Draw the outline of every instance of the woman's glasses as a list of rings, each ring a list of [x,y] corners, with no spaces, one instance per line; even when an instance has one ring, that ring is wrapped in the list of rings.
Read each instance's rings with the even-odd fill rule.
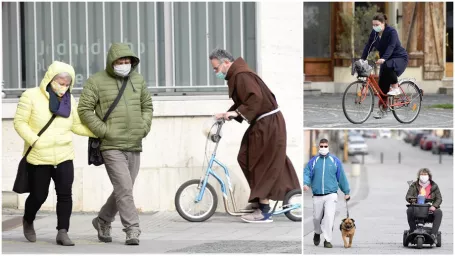
[[[321,145],[318,147],[323,148],[328,148],[328,145]]]

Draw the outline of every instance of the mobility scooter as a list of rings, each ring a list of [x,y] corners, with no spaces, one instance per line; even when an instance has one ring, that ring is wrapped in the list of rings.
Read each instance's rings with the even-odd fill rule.
[[[403,244],[406,248],[409,244],[413,245],[415,244],[418,249],[422,248],[425,243],[432,246],[435,242],[431,234],[432,226],[425,226],[426,223],[433,224],[434,217],[432,213],[429,212],[429,209],[432,205],[427,202],[431,201],[426,198],[424,204],[417,204],[417,197],[414,198],[411,198],[411,204],[407,204],[407,207],[412,209],[415,220],[416,226],[414,231],[410,234],[410,230],[405,230],[403,236]],[[436,240],[436,247],[441,247],[441,233],[439,230],[438,232]]]

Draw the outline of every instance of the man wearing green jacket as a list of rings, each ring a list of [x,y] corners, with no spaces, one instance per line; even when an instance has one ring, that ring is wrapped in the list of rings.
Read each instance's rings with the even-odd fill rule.
[[[103,242],[112,242],[111,231],[111,224],[114,220],[118,211],[126,234],[126,245],[139,245],[140,230],[138,213],[134,203],[133,194],[133,185],[140,167],[140,153],[142,149],[142,139],[150,132],[153,112],[152,99],[144,80],[143,76],[135,71],[139,63],[139,59],[131,50],[127,44],[121,43],[114,43],[109,50],[105,69],[89,77],[85,84],[79,101],[78,110],[81,120],[101,141],[101,150],[108,175],[112,183],[114,190],[92,223],[97,232],[99,240]],[[120,101],[104,123],[102,119],[117,96],[124,81],[128,82]]]

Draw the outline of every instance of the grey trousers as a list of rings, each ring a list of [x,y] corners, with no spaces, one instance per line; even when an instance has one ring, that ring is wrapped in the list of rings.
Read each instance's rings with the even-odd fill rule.
[[[140,152],[128,152],[117,150],[108,150],[102,152],[102,154],[107,172],[114,189],[107,201],[101,209],[98,215],[98,217],[107,222],[113,222],[115,219],[115,215],[119,212],[120,217],[122,224],[124,227],[123,231],[126,232],[132,230],[136,230],[140,232],[138,212],[134,203],[133,192],[133,188],[134,182],[138,174],[140,166]]]
[[[336,212],[336,208],[338,197],[337,193],[334,193],[323,196],[313,196],[313,212],[314,232],[317,234],[323,234],[324,238],[327,242],[331,242],[332,240],[334,221]]]

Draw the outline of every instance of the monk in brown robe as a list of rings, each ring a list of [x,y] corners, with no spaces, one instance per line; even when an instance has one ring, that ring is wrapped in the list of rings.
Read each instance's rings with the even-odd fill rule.
[[[279,109],[275,96],[257,74],[253,72],[242,58],[234,59],[230,53],[221,49],[215,49],[209,57],[217,78],[228,80],[229,96],[234,101],[234,105],[225,113],[216,114],[216,118],[228,120],[232,117],[241,124],[244,120],[250,124],[243,137],[238,157],[238,162],[249,184],[251,191],[249,199],[250,203],[259,203],[259,209],[255,209],[253,213],[242,216],[242,220],[246,222],[272,222],[269,203],[269,199],[277,201],[284,200],[286,193],[294,189],[301,188],[295,169],[286,154],[286,145],[287,145],[285,120]]]

